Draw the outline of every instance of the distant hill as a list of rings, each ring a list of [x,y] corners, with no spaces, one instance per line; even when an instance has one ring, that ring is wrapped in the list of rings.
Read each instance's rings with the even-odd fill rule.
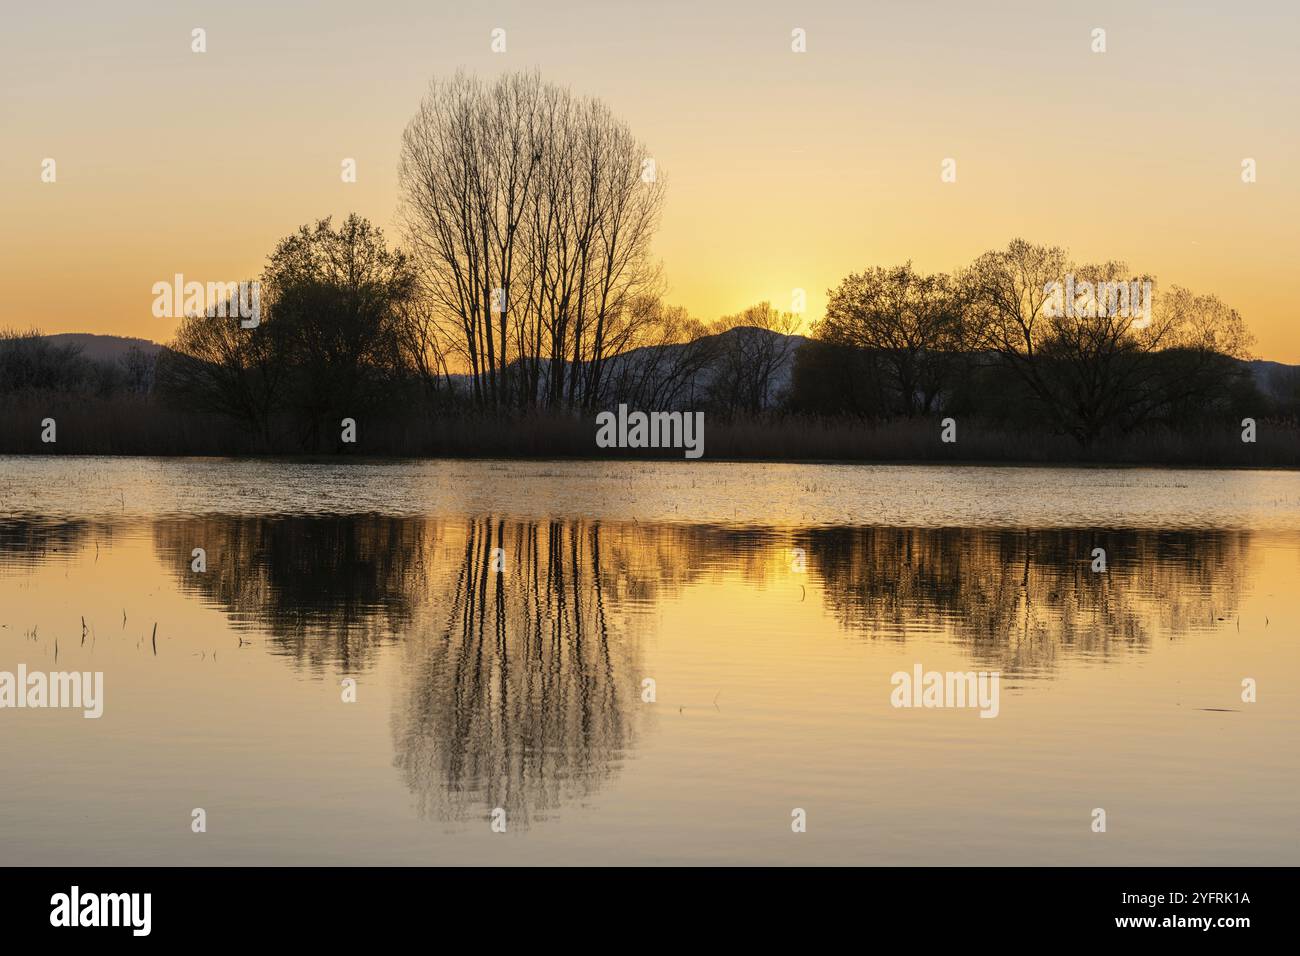
[[[685,407],[706,393],[714,384],[720,371],[719,358],[729,352],[742,362],[752,358],[770,366],[770,374],[766,376],[767,403],[772,404],[791,385],[795,351],[809,339],[801,335],[788,335],[750,326],[738,326],[688,343],[641,347],[607,358],[602,380],[607,388],[621,382],[628,384],[657,379],[662,384],[655,390],[658,400],[668,407]],[[540,367],[539,398],[547,394],[552,365],[549,360],[543,360]],[[453,373],[447,377],[455,389],[470,390],[472,378],[469,374]],[[560,375],[569,375],[571,363],[566,360],[554,365]]]
[[[134,346],[152,355],[160,351],[163,346],[147,339],[86,333],[62,333],[48,336],[49,340],[59,345],[74,344],[81,346],[83,355],[91,360],[113,362],[119,360]],[[1300,366],[1265,360],[1253,360],[1246,363],[1257,386],[1263,394],[1275,398],[1293,395],[1300,384]],[[789,336],[753,329],[733,329],[718,336],[709,337],[720,345],[728,339],[741,335],[755,335],[788,339],[787,348],[776,348],[777,354],[784,354],[785,360],[771,377],[771,391],[773,396],[790,385],[795,350],[809,339],[800,335]],[[661,360],[672,358],[689,346],[673,345],[638,349],[610,359],[607,375],[616,375],[621,371],[635,370],[644,363],[652,365],[661,364]],[[693,383],[696,387],[707,384],[710,374],[702,369],[701,381]],[[468,376],[453,375],[451,379],[461,385],[468,382]]]
[[[161,350],[162,346],[147,339],[85,333],[62,333],[45,336],[49,341],[58,346],[73,344],[80,346],[84,357],[99,362],[114,362],[125,356],[132,347],[137,347],[151,356]]]
[[[1263,395],[1276,399],[1292,398],[1300,393],[1300,366],[1264,360],[1254,360],[1247,363],[1257,387]]]

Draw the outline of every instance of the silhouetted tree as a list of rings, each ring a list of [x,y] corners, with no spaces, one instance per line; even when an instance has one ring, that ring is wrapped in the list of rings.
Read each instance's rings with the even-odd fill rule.
[[[622,402],[640,410],[670,410],[691,408],[706,400],[707,377],[716,357],[709,343],[708,330],[683,308],[666,305],[658,295],[644,295],[632,301],[627,320],[618,337],[618,353],[610,358],[599,386],[593,392],[592,399],[605,408]]]
[[[27,332],[12,330],[0,330],[0,394],[28,391],[73,392],[85,390],[94,380],[92,363],[83,357],[81,346],[75,343],[57,345],[34,329]]]
[[[777,377],[789,364],[797,343],[792,337],[800,324],[797,315],[777,311],[767,302],[762,302],[734,315],[720,318],[707,331],[714,337],[708,344],[711,369],[709,396],[711,406],[727,414],[764,412],[779,398],[775,393]]]
[[[635,317],[633,301],[654,287],[658,275],[647,254],[662,195],[661,179],[644,165],[647,151],[601,102],[578,98],[534,74],[507,74],[490,85],[462,74],[446,82],[435,81],[404,133],[400,173],[407,242],[418,262],[424,292],[440,323],[441,335],[469,369],[473,399],[485,407],[525,406],[590,407],[599,393],[606,364],[620,337],[616,329]]]
[[[1231,391],[1243,369],[1231,358],[1244,358],[1250,340],[1239,315],[1212,296],[1198,297],[1177,287],[1157,299],[1151,290],[1142,306],[1126,290],[1155,289],[1152,276],[1131,273],[1121,261],[1075,266],[1061,248],[1037,246],[1016,238],[1003,250],[984,253],[962,277],[966,315],[975,342],[1015,374],[1045,415],[1058,428],[1087,446],[1109,429],[1126,432],[1152,421],[1171,421],[1180,409],[1213,407],[1215,396]],[[1079,291],[1062,293],[1071,277]]]
[[[153,390],[157,352],[148,352],[136,345],[132,345],[119,361],[124,388],[129,392],[136,395],[147,395]]]
[[[289,371],[288,337],[281,334],[281,327],[265,320],[250,328],[243,328],[237,309],[226,309],[222,315],[191,314],[182,318],[172,341],[159,355],[155,369],[157,393],[167,402],[194,411],[217,413],[241,423],[268,445],[275,441],[275,419],[287,391]]]
[[[889,369],[900,412],[906,415],[931,413],[949,380],[963,345],[961,302],[949,276],[920,274],[909,263],[893,268],[876,267],[847,276],[836,289],[830,291],[824,319],[814,326],[813,334],[826,343],[869,350]]]
[[[891,374],[883,365],[878,353],[851,346],[833,344],[812,338],[800,346],[794,354],[789,404],[792,412],[825,416],[848,415],[864,418],[881,418],[890,414],[894,407],[893,389],[889,381]]]
[[[327,217],[281,241],[271,256],[263,276],[263,291],[268,308],[267,321],[285,343],[292,371],[292,388],[289,394],[306,448],[318,448],[322,433],[337,432],[339,420],[379,408],[392,401],[401,377],[405,312],[415,293],[414,275],[404,253],[388,249],[381,230],[353,213],[335,230]]]
[[[157,371],[159,389],[170,399],[197,410],[218,412],[245,423],[270,444],[277,438],[276,421],[288,413],[304,448],[317,450],[324,434],[337,434],[338,421],[395,403],[400,397],[406,357],[410,355],[408,317],[416,283],[405,254],[387,248],[381,230],[353,213],[336,230],[327,217],[279,242],[262,275],[259,322],[247,328],[236,307],[185,316],[169,349],[160,358]]]

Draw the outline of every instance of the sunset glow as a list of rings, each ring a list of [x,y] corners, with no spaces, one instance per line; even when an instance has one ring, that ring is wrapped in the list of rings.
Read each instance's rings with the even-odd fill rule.
[[[401,134],[431,79],[464,70],[484,77],[536,67],[545,79],[606,102],[645,144],[667,186],[656,245],[671,301],[706,322],[763,300],[789,310],[793,289],[806,289],[805,327],[821,317],[827,290],[852,270],[912,260],[926,271],[951,271],[1016,236],[1067,247],[1079,261],[1122,259],[1160,282],[1215,293],[1244,315],[1261,358],[1300,363],[1293,225],[1300,214],[1298,84],[1291,70],[1295,10],[1281,2],[1254,5],[1228,22],[1212,3],[1099,3],[1077,13],[1032,3],[956,6],[939,19],[925,5],[832,3],[797,13],[780,3],[578,5],[559,19],[533,4],[505,3],[473,9],[410,2],[358,6],[337,2],[265,6],[241,0],[216,7],[181,3],[148,18],[89,3],[10,11],[3,37],[3,232],[0,268],[10,326],[170,339],[176,322],[151,315],[151,285],[179,273],[230,280],[256,275],[277,240],[307,221],[357,211],[396,236],[397,163]],[[1090,30],[1107,30],[1106,54],[1090,51]],[[207,53],[191,53],[190,32],[207,30]],[[506,53],[489,49],[493,28],[507,30]],[[955,158],[957,182],[940,182],[940,163]],[[794,28],[806,30],[807,53],[790,52]],[[356,159],[357,182],[341,182],[340,163]],[[41,182],[45,158],[57,161],[57,182]],[[1241,181],[1246,158],[1257,161],[1257,182]]]

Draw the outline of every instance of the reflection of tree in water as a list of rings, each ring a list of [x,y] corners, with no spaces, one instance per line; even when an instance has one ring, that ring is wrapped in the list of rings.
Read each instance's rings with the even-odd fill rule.
[[[154,528],[154,542],[164,561],[173,567],[181,587],[197,590],[228,613],[236,627],[267,631],[273,650],[318,669],[331,664],[346,672],[370,666],[377,643],[393,639],[407,625],[424,589],[428,572],[428,523],[421,519],[371,516],[294,517],[229,516],[159,519]],[[203,574],[191,572],[191,551],[200,547],[206,550],[207,570]]]
[[[805,549],[809,574],[821,581],[825,605],[847,630],[902,640],[919,633],[951,634],[983,668],[1014,674],[1050,668],[1060,655],[1105,655],[1214,624],[1239,604],[1251,537],[1242,532],[823,529],[790,534],[717,527],[480,519],[356,517],[166,519],[155,525],[155,543],[182,583],[226,609],[238,626],[263,629],[274,649],[300,666],[354,673],[372,665],[380,643],[400,644],[401,668],[391,722],[396,766],[423,812],[444,820],[485,819],[492,807],[505,807],[512,828],[596,791],[616,770],[638,736],[642,715],[639,635],[660,605],[694,582],[738,576],[750,587],[786,587],[790,581],[788,545]],[[190,572],[192,548],[208,549],[207,573]],[[1106,548],[1108,573],[1090,571],[1092,548]],[[500,571],[494,570],[493,549],[501,548]]]
[[[369,667],[376,645],[409,632],[414,619],[461,575],[469,519],[440,520],[420,517],[360,516],[212,516],[161,518],[153,523],[154,546],[183,589],[197,592],[226,612],[236,627],[267,632],[274,649],[314,666],[333,665],[345,670]],[[603,525],[600,562],[606,602],[614,598],[621,609],[650,606],[698,577],[701,565],[719,567],[735,559],[727,555],[729,538],[712,528]],[[200,546],[206,550],[207,572],[191,572],[191,552]],[[507,569],[522,556],[510,554]]]
[[[405,704],[393,712],[395,763],[418,800],[420,811],[449,821],[486,816],[493,807],[505,807],[511,828],[592,792],[610,776],[634,741],[641,716],[638,618],[647,605],[632,597],[626,610],[618,593],[630,591],[627,568],[635,562],[633,532],[578,521],[524,522],[487,518],[472,520],[464,530],[458,564],[436,601],[435,620],[406,645]],[[637,589],[656,586],[648,575]]]
[[[11,568],[31,568],[55,557],[66,557],[82,547],[92,530],[108,530],[103,528],[93,529],[91,522],[84,520],[48,519],[24,517],[7,517],[0,520],[0,570]]]
[[[1050,667],[1060,653],[1105,656],[1121,648],[1144,648],[1152,639],[1208,627],[1240,602],[1251,538],[1248,532],[1203,531],[902,529],[819,529],[805,534],[810,571],[822,577],[827,603],[844,627],[905,640],[909,633],[951,631],[983,665],[1014,673]],[[1092,549],[1105,548],[1107,572],[1091,571]]]
[[[592,792],[610,775],[634,738],[641,711],[638,624],[648,611],[697,575],[694,558],[719,548],[704,544],[701,530],[569,521],[542,523],[481,518],[446,521],[360,516],[352,517],[221,517],[159,520],[154,529],[155,545],[182,585],[224,608],[238,626],[263,629],[271,645],[300,664],[352,673],[373,663],[375,650],[383,641],[403,644],[403,684],[392,719],[397,765],[423,810],[445,819],[460,819],[503,806],[513,827],[526,825],[531,816]],[[207,550],[207,572],[190,572],[191,550],[199,546]],[[493,548],[501,548],[500,572],[494,571]]]

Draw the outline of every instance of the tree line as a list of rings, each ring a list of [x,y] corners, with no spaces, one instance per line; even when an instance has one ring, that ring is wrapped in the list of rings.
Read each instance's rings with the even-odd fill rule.
[[[1243,408],[1256,412],[1263,407],[1246,364],[1252,339],[1240,314],[1213,295],[1199,295],[1179,286],[1156,292],[1153,276],[1132,272],[1124,262],[1075,263],[1064,249],[1015,239],[1004,249],[989,251],[955,274],[924,274],[908,263],[851,274],[830,292],[825,317],[813,326],[813,340],[797,359],[792,404],[802,410],[886,417],[961,413],[988,419],[1044,424],[1087,445],[1108,432],[1128,433],[1152,423],[1184,428],[1209,415],[1230,415]],[[1142,308],[1127,300],[1129,291],[1147,290]]]
[[[235,307],[186,314],[155,364],[135,354],[107,371],[30,333],[0,338],[0,390],[152,395],[170,407],[222,416],[265,445],[314,451],[338,447],[340,419],[381,413],[391,420],[474,414],[508,418],[524,414],[581,415],[622,402],[644,410],[706,410],[725,417],[794,414],[878,420],[953,415],[1071,435],[1081,444],[1155,424],[1183,428],[1203,419],[1264,407],[1244,363],[1252,340],[1240,315],[1216,297],[1169,287],[1119,262],[1075,263],[1065,250],[1017,239],[950,274],[925,274],[909,263],[854,272],[829,291],[825,315],[801,338],[801,318],[765,302],[707,323],[670,304],[650,246],[664,197],[664,177],[645,147],[606,106],[524,72],[484,81],[463,74],[433,83],[401,137],[399,247],[360,215],[303,225],[273,248],[260,275],[261,321],[242,322]],[[1300,381],[1280,384],[1300,409]]]
[[[137,345],[132,345],[118,358],[112,360],[94,359],[85,355],[83,345],[75,342],[55,342],[37,330],[0,329],[0,396],[44,392],[105,398],[127,395],[143,398],[151,393],[154,385],[155,357]]]

